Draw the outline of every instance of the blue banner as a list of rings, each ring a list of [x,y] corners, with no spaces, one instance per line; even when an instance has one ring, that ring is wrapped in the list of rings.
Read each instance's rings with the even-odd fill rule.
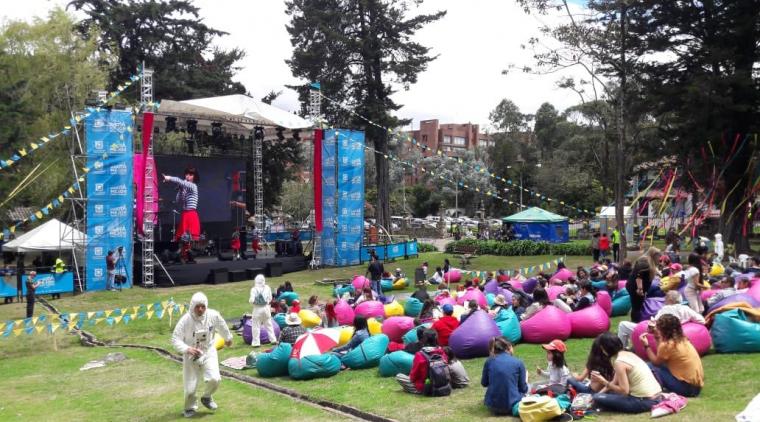
[[[268,242],[274,242],[278,240],[292,240],[292,232],[285,231],[283,232],[268,232],[263,235],[264,239]],[[302,230],[299,233],[299,239],[302,241],[310,241],[312,238],[312,231]]]
[[[384,260],[404,257],[405,258],[418,255],[418,247],[416,239],[410,241],[384,245],[367,245],[361,247],[361,258],[362,262],[368,262],[370,259],[370,252],[374,251],[379,260]]]
[[[126,276],[126,282],[122,287],[130,287],[132,283],[131,269],[133,245],[132,239],[133,229],[133,141],[132,137],[133,117],[132,113],[125,111],[91,110],[92,112],[85,120],[85,134],[87,146],[88,166],[92,169],[87,175],[87,222],[86,277],[88,290],[105,290],[107,280],[106,259],[108,251],[117,252],[118,247],[123,247],[122,258],[117,265],[116,273]]]
[[[38,273],[35,277],[34,281],[40,283],[34,293],[38,295],[57,293],[64,293],[73,292],[74,288],[74,279],[73,272],[70,271],[56,274],[52,273]],[[26,287],[27,275],[22,275],[22,295],[26,295],[27,290]]]
[[[323,224],[321,249],[322,247],[322,264],[328,266],[336,266],[336,257],[335,248],[336,244],[335,233],[337,222],[336,218],[337,214],[336,210],[337,202],[335,195],[336,193],[336,164],[337,138],[335,130],[326,130],[324,136],[322,147],[322,216]]]
[[[5,273],[0,279],[0,297],[17,297],[17,277],[15,273]]]

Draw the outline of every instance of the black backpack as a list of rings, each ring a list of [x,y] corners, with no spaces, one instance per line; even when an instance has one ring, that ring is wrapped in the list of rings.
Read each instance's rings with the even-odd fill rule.
[[[427,396],[449,396],[452,390],[450,370],[448,365],[445,361],[440,353],[427,353],[422,351],[423,356],[426,358],[428,365],[427,377],[424,388],[423,394]]]

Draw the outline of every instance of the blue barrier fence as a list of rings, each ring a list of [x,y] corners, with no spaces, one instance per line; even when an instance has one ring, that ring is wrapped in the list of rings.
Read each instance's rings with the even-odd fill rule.
[[[362,263],[370,260],[370,251],[374,250],[380,260],[394,259],[403,257],[406,258],[418,255],[418,243],[416,239],[404,242],[390,244],[368,245],[361,246],[360,259]]]

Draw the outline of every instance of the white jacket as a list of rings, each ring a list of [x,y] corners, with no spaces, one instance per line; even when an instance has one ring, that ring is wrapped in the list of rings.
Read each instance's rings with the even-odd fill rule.
[[[233,336],[228,327],[226,322],[219,312],[208,308],[202,317],[197,317],[194,313],[195,306],[200,303],[207,304],[207,300],[203,293],[197,293],[193,295],[188,312],[182,316],[175,327],[172,337],[172,344],[176,350],[184,355],[191,346],[199,349],[205,353],[213,346],[215,333],[219,332],[221,336],[227,341],[231,341]]]
[[[268,285],[265,284],[265,279],[263,275],[260,274],[255,277],[254,284],[250,291],[249,303],[253,305],[256,297],[260,292],[262,294],[267,306],[273,300],[271,289]]]

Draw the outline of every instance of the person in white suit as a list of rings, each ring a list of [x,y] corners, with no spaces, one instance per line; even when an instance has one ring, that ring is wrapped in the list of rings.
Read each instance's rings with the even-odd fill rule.
[[[714,250],[715,256],[715,262],[720,263],[724,260],[724,244],[722,240],[722,234],[718,233],[719,234],[715,234]]]
[[[204,393],[201,398],[201,403],[210,410],[218,408],[211,395],[217,390],[221,380],[217,352],[214,343],[215,333],[219,333],[224,340],[227,346],[231,346],[233,336],[221,314],[215,310],[208,308],[208,298],[201,292],[197,292],[192,296],[188,312],[180,318],[173,332],[172,343],[175,349],[183,355],[184,405],[183,416],[189,418],[195,415],[198,410],[196,392],[200,379],[204,380],[206,384]]]
[[[270,343],[275,344],[278,342],[274,332],[270,304],[272,300],[272,295],[271,288],[266,284],[264,275],[258,274],[254,280],[254,285],[250,291],[249,303],[253,305],[251,322],[252,324],[252,342],[251,344],[254,348],[260,346],[260,331],[262,327],[266,330]]]

